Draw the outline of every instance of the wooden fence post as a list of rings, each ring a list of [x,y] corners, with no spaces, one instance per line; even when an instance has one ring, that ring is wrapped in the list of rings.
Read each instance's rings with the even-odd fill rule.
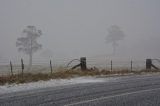
[[[132,72],[133,65],[133,61],[131,59],[131,70]]]
[[[11,74],[13,77],[13,71],[12,62],[10,60],[10,64]]]
[[[83,70],[87,70],[86,59],[86,57],[82,57],[80,58],[80,62],[81,70],[85,71]]]
[[[52,61],[50,59],[50,65],[51,75],[53,72],[52,65]]]
[[[108,68],[107,63],[107,58],[106,61],[106,72],[107,70],[107,66]]]
[[[111,61],[111,72],[113,68],[112,65],[112,59]]]
[[[21,64],[22,72],[22,76],[23,78],[24,70],[24,66],[23,59],[21,59]]]

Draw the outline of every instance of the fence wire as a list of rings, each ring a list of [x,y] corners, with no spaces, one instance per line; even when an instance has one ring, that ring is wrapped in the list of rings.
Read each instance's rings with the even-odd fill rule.
[[[122,70],[126,69],[128,70],[137,71],[145,69],[146,65],[146,63],[145,59],[143,60],[119,60],[113,59],[115,60],[103,59],[103,60],[92,58],[88,58],[86,62],[87,62],[87,66],[89,69],[95,67],[99,69],[100,70]],[[24,73],[49,73],[51,69],[50,68],[50,59],[33,59],[33,62],[32,71],[29,71],[28,65],[28,61],[24,60]],[[13,60],[1,59],[0,62],[0,75],[10,75],[11,73],[10,60],[12,63],[12,68],[13,74],[17,74],[22,72],[21,65],[21,61],[19,60]],[[79,64],[79,61],[76,61],[72,63],[69,67],[66,67],[67,65],[72,59],[51,59],[52,61],[52,67],[53,71],[57,71],[63,69],[69,69],[78,64]],[[158,67],[160,68],[160,61],[158,61],[154,60],[153,63],[154,64]]]

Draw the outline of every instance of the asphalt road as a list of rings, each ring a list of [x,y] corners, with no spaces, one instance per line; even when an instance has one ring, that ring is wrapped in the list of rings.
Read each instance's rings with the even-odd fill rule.
[[[117,80],[115,80],[108,82],[107,81],[96,83],[79,84],[64,86],[50,88],[40,89],[22,92],[13,93],[2,95],[0,95],[0,106],[160,106],[160,74],[156,75],[152,75],[147,75],[122,77]]]

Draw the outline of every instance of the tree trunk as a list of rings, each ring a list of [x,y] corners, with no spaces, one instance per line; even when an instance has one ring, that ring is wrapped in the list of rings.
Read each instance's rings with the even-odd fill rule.
[[[116,47],[118,46],[117,42],[114,41],[112,45],[113,47],[113,55],[117,54],[116,53]]]
[[[33,44],[32,40],[32,36],[31,38],[31,43],[30,48],[29,61],[29,70],[32,71],[32,42]]]
[[[32,53],[30,53],[29,56],[29,69],[31,72],[32,68]]]

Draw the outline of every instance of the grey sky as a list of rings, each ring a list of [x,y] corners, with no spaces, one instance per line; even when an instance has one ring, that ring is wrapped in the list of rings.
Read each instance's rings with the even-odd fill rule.
[[[150,57],[155,58],[160,57],[160,0],[0,0],[0,58],[16,58],[23,57],[23,54],[17,52],[16,43],[16,39],[22,35],[22,31],[25,27],[29,25],[33,25],[42,30],[43,34],[39,40],[39,42],[43,45],[43,49],[35,54],[34,53],[35,57],[40,58],[44,55],[43,51],[50,51],[49,54],[53,53],[54,58],[72,58],[84,56],[94,57],[95,56],[106,56],[112,54],[112,46],[105,43],[106,42],[107,30],[110,26],[114,25],[118,25],[124,32],[126,36],[124,40],[119,42],[119,46],[117,47],[116,56],[126,57],[133,58],[138,58],[140,57],[145,58]]]

